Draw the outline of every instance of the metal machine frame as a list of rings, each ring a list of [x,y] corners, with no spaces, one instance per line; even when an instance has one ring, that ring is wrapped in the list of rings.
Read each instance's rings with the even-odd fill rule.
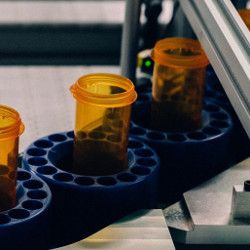
[[[248,29],[238,14],[234,6],[230,0],[216,1],[218,0],[179,0],[181,6],[185,14],[204,49],[234,108],[241,122],[249,137],[250,137],[250,56],[250,37]],[[121,56],[121,74],[135,81],[138,35],[140,11],[141,0],[127,0],[126,5],[126,14],[123,28]]]

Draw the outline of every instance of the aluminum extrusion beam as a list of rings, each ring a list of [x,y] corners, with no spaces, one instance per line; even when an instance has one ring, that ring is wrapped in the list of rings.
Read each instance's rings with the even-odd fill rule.
[[[193,29],[202,45],[221,83],[243,126],[249,137],[250,137],[250,33],[230,0],[202,0],[179,0],[182,8]]]
[[[125,19],[123,27],[122,39],[121,56],[121,63],[120,61],[121,69],[121,75],[122,75],[128,78],[132,81],[134,82],[135,81],[137,62],[138,45],[139,37],[140,16],[141,8],[141,0],[127,0],[126,2]]]

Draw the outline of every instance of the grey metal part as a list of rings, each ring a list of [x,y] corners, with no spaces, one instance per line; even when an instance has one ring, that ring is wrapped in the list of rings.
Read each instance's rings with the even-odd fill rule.
[[[141,0],[127,0],[126,3],[125,19],[123,27],[122,37],[121,58],[120,67],[121,65],[121,75],[122,75],[128,78],[132,81],[134,82],[135,81],[137,62],[138,44],[139,38],[138,40],[139,34],[139,23],[141,4]]]
[[[204,49],[233,106],[239,118],[249,137],[250,137],[250,55],[250,34],[246,26],[240,17],[230,0],[219,1],[215,0],[206,0],[202,1],[198,0],[180,0],[180,3],[185,14]]]
[[[237,185],[233,187],[232,207],[231,211],[233,218],[237,219],[241,219],[245,218],[246,219],[250,219],[250,192],[244,190],[244,186],[242,185]]]
[[[183,194],[183,200],[171,206],[164,209],[164,214],[172,236],[173,240],[179,242],[189,244],[250,244],[250,232],[249,228],[250,224],[250,219],[234,219],[231,213],[232,195],[232,190],[234,185],[241,185],[250,174],[250,157],[242,162],[232,167],[206,182],[194,188]]]

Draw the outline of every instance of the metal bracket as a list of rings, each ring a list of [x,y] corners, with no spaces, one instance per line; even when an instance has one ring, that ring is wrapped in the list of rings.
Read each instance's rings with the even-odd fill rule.
[[[250,33],[234,7],[230,0],[219,1],[215,0],[206,0],[202,1],[198,0],[180,0],[180,3],[185,14],[204,49],[233,106],[241,122],[249,137],[250,137],[250,55]]]

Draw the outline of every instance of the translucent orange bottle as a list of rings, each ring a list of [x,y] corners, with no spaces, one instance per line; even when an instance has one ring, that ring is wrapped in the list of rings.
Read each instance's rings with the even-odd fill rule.
[[[24,132],[24,126],[22,122],[18,112],[11,108],[6,106],[0,105],[0,211],[8,210],[16,205],[16,182],[17,172],[18,150],[18,146],[19,136]]]
[[[205,82],[206,67],[209,62],[199,42],[196,40],[185,38],[166,38],[157,42],[151,53],[151,57],[154,61],[152,97],[151,118],[151,125],[153,129],[170,132],[173,131],[181,131],[181,132],[194,130],[201,127],[202,117],[202,110],[203,94]]]
[[[119,75],[100,73],[86,75],[78,79],[76,83],[69,88],[76,100],[76,114],[75,119],[73,163],[73,172],[85,175],[107,175],[121,172],[127,168],[127,148],[131,109],[131,105],[137,98],[133,83],[128,79]]]
[[[250,9],[242,9],[238,10],[238,12],[241,17],[243,21],[246,25],[247,26],[249,31],[250,31]]]

